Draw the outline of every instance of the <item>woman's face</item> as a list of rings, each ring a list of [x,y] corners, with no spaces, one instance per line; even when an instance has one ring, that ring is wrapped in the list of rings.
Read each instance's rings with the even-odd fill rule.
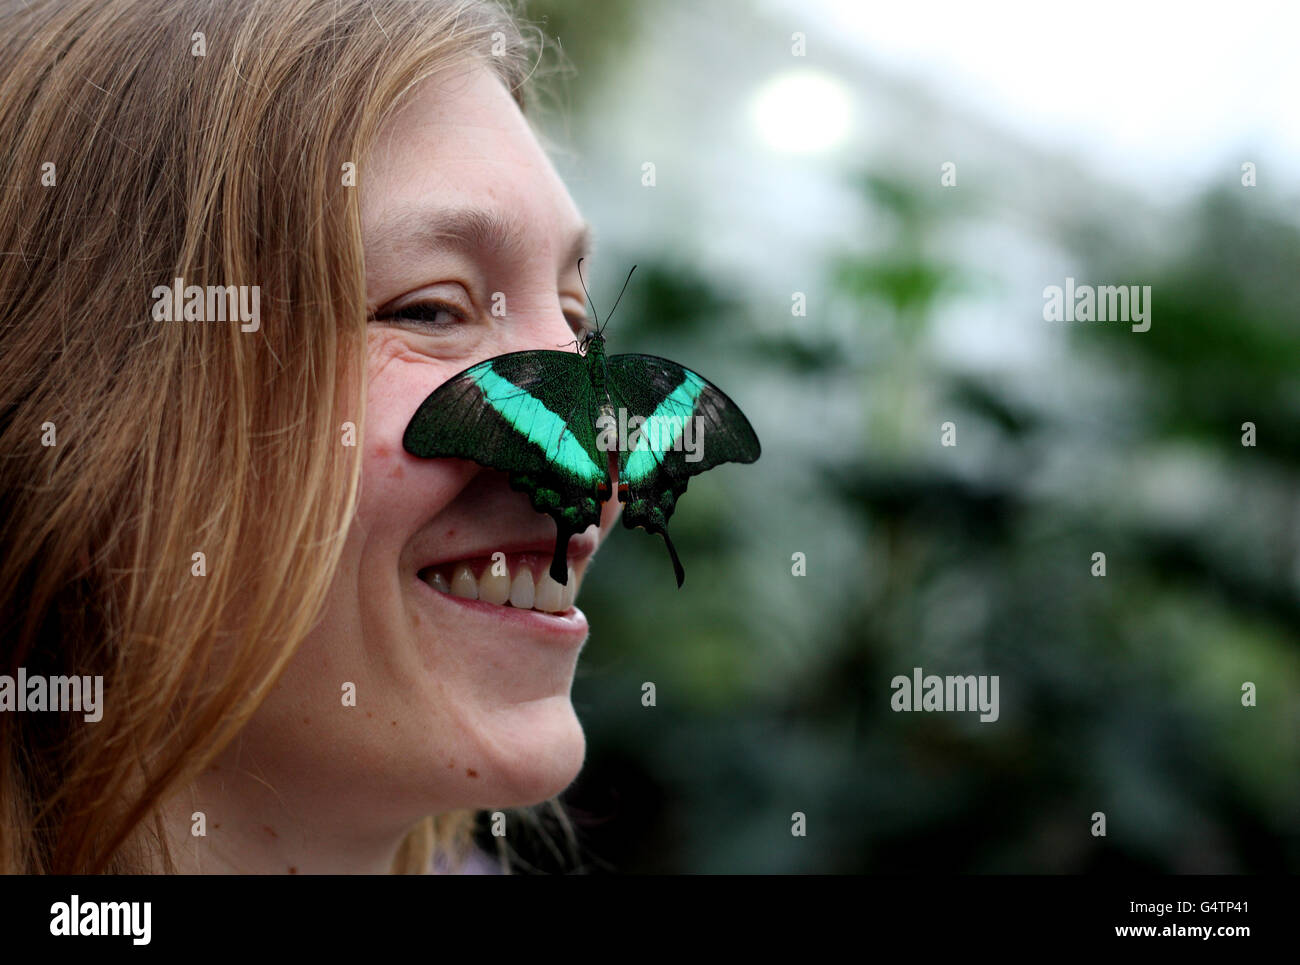
[[[323,839],[362,827],[379,840],[399,834],[423,815],[460,807],[493,808],[537,803],[563,790],[577,775],[585,754],[584,736],[569,699],[575,666],[588,631],[585,617],[555,585],[532,586],[549,566],[556,525],[508,486],[506,476],[464,460],[419,460],[402,449],[403,432],[422,400],[450,376],[487,357],[525,349],[569,349],[586,313],[576,264],[585,244],[584,221],[504,85],[486,68],[472,68],[429,80],[384,130],[371,155],[357,164],[371,321],[368,331],[368,383],[359,505],[323,616],[238,742],[237,770],[255,770],[274,785],[274,794],[247,782],[268,832],[249,832],[297,870],[322,870]],[[580,585],[592,553],[617,516],[617,502],[609,501],[601,524],[570,542],[570,593]],[[474,592],[499,601],[507,590],[516,606],[457,596],[486,574]],[[321,824],[282,835],[268,815],[279,812],[287,823]],[[503,552],[509,577],[491,577],[490,563]],[[430,568],[445,577],[454,593],[432,587]],[[348,684],[355,686],[355,707],[343,703]],[[316,838],[292,847],[299,833]]]

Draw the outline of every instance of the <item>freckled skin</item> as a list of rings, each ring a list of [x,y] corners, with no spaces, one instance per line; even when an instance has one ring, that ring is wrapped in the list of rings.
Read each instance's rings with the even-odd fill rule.
[[[489,70],[462,68],[424,82],[389,121],[359,168],[367,174],[359,183],[368,309],[378,314],[428,300],[468,302],[468,323],[431,327],[375,321],[367,328],[365,406],[358,503],[322,614],[259,709],[221,758],[232,765],[221,778],[201,779],[191,791],[234,826],[278,832],[229,832],[194,845],[187,832],[191,803],[178,794],[172,820],[175,839],[205,851],[200,866],[250,872],[386,872],[405,834],[426,816],[456,809],[531,805],[559,793],[578,775],[586,751],[585,738],[569,697],[579,649],[539,639],[436,598],[415,576],[419,560],[446,547],[475,552],[554,537],[555,527],[499,474],[462,460],[419,460],[402,449],[403,430],[423,399],[451,375],[494,355],[529,349],[555,349],[575,338],[567,316],[586,312],[576,264],[563,263],[584,219],[506,89]],[[518,251],[434,252],[389,230],[405,212],[432,204],[489,210],[508,219],[523,240]],[[593,535],[603,538],[617,521],[618,503],[610,500]],[[500,318],[486,310],[494,290],[506,293],[508,313]],[[340,688],[344,681],[356,684],[356,706],[341,705]],[[455,760],[475,759],[475,768],[456,768]]]

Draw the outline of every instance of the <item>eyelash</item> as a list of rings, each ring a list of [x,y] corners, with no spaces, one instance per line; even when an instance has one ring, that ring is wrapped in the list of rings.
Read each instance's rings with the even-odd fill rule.
[[[375,316],[379,320],[402,320],[430,330],[444,330],[466,321],[461,309],[445,302],[430,300],[411,303],[401,308],[383,315]],[[451,315],[457,320],[453,323],[436,323],[429,317],[416,317],[426,311],[431,314],[444,312]]]
[[[448,303],[434,300],[427,300],[408,304],[399,309],[380,315],[371,316],[374,321],[405,321],[432,331],[446,330],[467,321],[461,309]],[[569,325],[580,338],[590,330],[589,318],[585,314],[578,318],[566,316]],[[458,321],[451,323],[437,323],[428,318],[415,317],[412,313],[423,313],[427,311],[433,313],[444,312],[453,316]]]

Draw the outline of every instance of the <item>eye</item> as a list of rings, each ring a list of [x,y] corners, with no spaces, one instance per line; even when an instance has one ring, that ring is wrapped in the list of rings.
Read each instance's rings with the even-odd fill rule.
[[[394,309],[372,315],[371,321],[383,321],[395,324],[406,324],[429,330],[448,330],[466,322],[466,316],[463,309],[443,301],[429,300],[409,303]]]

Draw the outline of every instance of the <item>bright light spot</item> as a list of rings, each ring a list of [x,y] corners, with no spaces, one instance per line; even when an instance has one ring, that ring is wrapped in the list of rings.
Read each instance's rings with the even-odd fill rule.
[[[778,152],[808,154],[825,152],[839,145],[849,133],[852,117],[852,100],[845,85],[833,77],[815,71],[801,70],[782,74],[768,81],[754,96],[751,107],[751,117],[763,142],[770,148]]]

